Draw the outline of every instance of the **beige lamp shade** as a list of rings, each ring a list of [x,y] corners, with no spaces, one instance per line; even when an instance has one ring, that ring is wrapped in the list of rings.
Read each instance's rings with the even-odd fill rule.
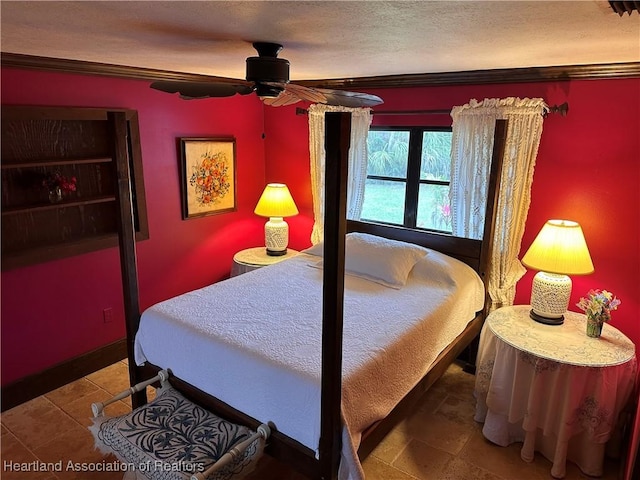
[[[536,270],[555,274],[576,275],[585,275],[593,272],[594,268],[581,227],[578,223],[567,220],[549,220],[545,224],[522,259],[523,265]]]
[[[287,186],[281,183],[271,183],[266,186],[255,208],[254,213],[261,216],[268,217],[287,217],[297,215],[299,212],[291,195]]]
[[[545,224],[524,256],[522,261],[526,266],[540,271],[534,277],[532,285],[530,317],[538,322],[550,325],[559,325],[563,323],[565,313],[568,307],[571,295],[572,285],[569,275],[585,275],[593,272],[594,268],[581,227],[578,223],[566,220],[549,220]]]

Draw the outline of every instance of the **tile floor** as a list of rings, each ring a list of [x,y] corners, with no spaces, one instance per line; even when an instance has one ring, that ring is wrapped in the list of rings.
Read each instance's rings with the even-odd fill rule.
[[[550,479],[551,463],[538,454],[530,465],[520,459],[518,443],[505,448],[488,443],[481,434],[481,425],[474,422],[473,377],[454,364],[429,392],[415,413],[392,431],[363,464],[367,480],[525,480]],[[121,479],[124,474],[116,472],[81,472],[66,469],[67,462],[71,460],[75,463],[95,463],[115,461],[114,457],[102,455],[93,449],[93,440],[86,427],[91,423],[90,403],[107,399],[128,387],[127,363],[122,361],[1,414],[1,456],[0,477],[4,480],[54,480],[58,479],[101,480]],[[289,470],[272,459],[264,457],[248,480],[305,480],[302,476]],[[62,472],[17,472],[7,469],[7,462],[60,462],[65,466]],[[619,463],[608,459],[602,479],[613,480],[617,478]],[[116,415],[129,411],[130,405],[124,400],[107,407],[107,414]],[[567,480],[592,478],[583,475],[575,465],[567,464]]]

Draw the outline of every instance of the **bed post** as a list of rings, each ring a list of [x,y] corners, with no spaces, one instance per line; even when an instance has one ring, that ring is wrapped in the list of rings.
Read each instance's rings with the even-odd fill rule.
[[[126,116],[125,112],[109,112],[108,117],[114,140],[113,153],[115,164],[116,186],[116,201],[118,208],[117,224],[124,303],[127,343],[127,348],[130,385],[136,385],[141,380],[135,367],[133,351],[134,340],[138,328],[140,317],[135,236],[135,230],[131,191],[128,141],[129,137]],[[132,395],[132,404],[134,408],[146,403],[146,392],[142,391]]]
[[[348,158],[351,124],[351,113],[326,112],[325,117],[325,157],[324,240],[323,300],[322,357],[321,392],[321,431],[319,445],[319,455],[321,480],[337,480],[341,449],[342,422],[341,417],[342,353],[344,284],[344,257],[345,249]]]

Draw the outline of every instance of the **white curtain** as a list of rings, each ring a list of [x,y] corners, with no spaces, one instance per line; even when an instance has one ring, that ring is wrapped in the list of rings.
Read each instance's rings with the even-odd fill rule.
[[[372,118],[370,108],[354,108],[314,104],[309,107],[309,138],[311,181],[314,217],[314,223],[311,240],[314,245],[323,240],[324,231],[325,149],[325,112],[350,112],[352,116],[351,125],[350,148],[348,161],[347,208],[347,219],[359,219],[362,209],[367,168],[367,137]]]
[[[490,255],[488,288],[493,308],[513,304],[516,282],[527,272],[518,259],[526,218],[530,203],[530,193],[536,157],[542,132],[543,116],[549,109],[542,99],[521,99],[512,97],[504,99],[486,99],[481,102],[472,99],[468,104],[452,108],[451,114],[453,121],[451,161],[452,162],[450,195],[453,235],[471,238],[482,239],[488,179],[496,119],[508,119],[505,150],[498,202],[493,246]]]

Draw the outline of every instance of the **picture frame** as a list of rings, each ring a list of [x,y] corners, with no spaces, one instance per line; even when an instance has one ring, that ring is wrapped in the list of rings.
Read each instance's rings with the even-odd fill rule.
[[[184,137],[179,139],[180,159],[180,176],[183,220],[236,211],[236,154],[235,150],[236,142],[234,137]]]

